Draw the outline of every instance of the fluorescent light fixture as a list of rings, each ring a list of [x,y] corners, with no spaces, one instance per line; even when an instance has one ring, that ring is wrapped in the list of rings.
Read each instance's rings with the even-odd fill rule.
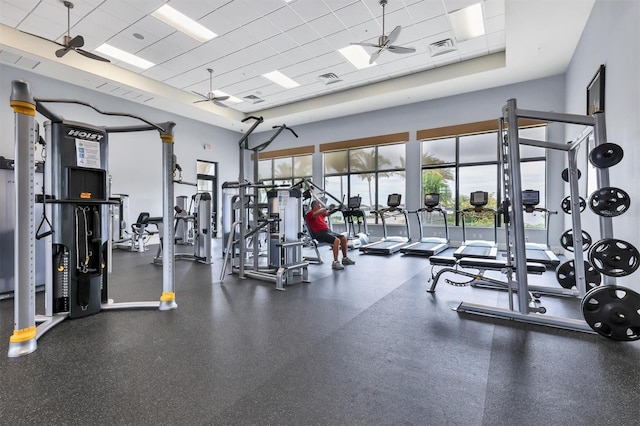
[[[349,45],[349,46],[339,49],[338,52],[343,55],[346,59],[358,69],[362,69],[367,68],[378,64],[374,62],[371,65],[369,62],[370,56],[362,46],[356,45]]]
[[[483,35],[485,34],[484,22],[481,3],[477,3],[459,10],[449,13],[450,21],[457,41],[459,42]]]
[[[150,14],[154,17],[202,43],[206,42],[218,36],[217,35],[197,22],[169,6],[165,4]]]
[[[229,97],[228,99],[223,102],[227,103],[236,104],[244,102],[243,100],[228,94],[222,91],[218,90],[214,90],[213,92],[216,97],[230,96]]]
[[[154,66],[155,64],[139,57],[129,53],[105,43],[98,47],[96,51],[139,68],[145,70]]]
[[[295,88],[301,86],[298,83],[276,70],[262,75],[266,78],[283,87],[287,89]]]

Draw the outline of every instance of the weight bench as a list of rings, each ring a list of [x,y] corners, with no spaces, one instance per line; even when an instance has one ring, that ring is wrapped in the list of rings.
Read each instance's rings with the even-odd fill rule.
[[[432,266],[432,272],[430,280],[431,286],[427,291],[433,293],[441,275],[445,273],[451,273],[464,276],[471,278],[471,281],[463,282],[446,281],[455,286],[468,286],[503,290],[508,288],[508,283],[503,281],[484,276],[485,271],[498,271],[507,272],[507,262],[495,259],[469,258],[462,258],[458,259],[454,257],[442,256],[431,256],[429,260]],[[541,275],[547,271],[546,266],[539,263],[527,262],[527,273]],[[435,274],[433,269],[437,266],[445,267]],[[479,272],[471,272],[463,269],[475,269]],[[514,271],[516,265],[511,265]],[[517,287],[513,289],[517,292]]]

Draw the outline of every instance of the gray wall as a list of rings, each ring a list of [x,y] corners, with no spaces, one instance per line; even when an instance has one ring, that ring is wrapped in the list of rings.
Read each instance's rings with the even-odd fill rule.
[[[564,101],[565,83],[564,74],[547,78],[418,103],[303,125],[294,127],[300,138],[283,137],[276,140],[268,149],[281,149],[301,145],[315,145],[314,164],[314,180],[322,185],[322,157],[318,144],[408,131],[410,138],[406,145],[406,158],[417,161],[407,161],[405,204],[408,209],[418,209],[421,205],[420,141],[415,140],[417,130],[495,119],[501,115],[502,108],[508,99],[516,98],[521,108],[563,112],[565,108]],[[564,157],[560,154],[551,151],[548,160],[548,182],[560,181],[560,173],[564,167]],[[561,186],[548,183],[547,204],[551,209],[560,205],[563,195]],[[548,137],[553,140],[564,141],[564,127],[560,125],[549,125]],[[563,224],[556,214],[551,224],[551,236],[563,233]],[[462,241],[461,229],[451,228],[452,245],[457,245]],[[527,231],[531,241],[543,242],[545,238],[544,232]],[[479,231],[478,238],[492,239],[492,230]],[[414,238],[418,236],[417,223],[412,219],[412,231]],[[426,230],[425,235],[430,236],[443,231],[440,229]],[[558,238],[552,238],[552,246],[559,249]],[[370,229],[373,235],[382,235],[373,225]],[[269,134],[265,132],[256,136],[267,139]],[[499,229],[499,239],[503,242],[504,233]],[[401,230],[389,233],[399,234]]]
[[[0,100],[0,128],[2,132],[0,140],[0,155],[9,158],[14,158],[13,112],[9,104],[12,80],[23,80],[29,83],[34,96],[41,98],[61,98],[83,100],[104,111],[124,112],[140,116],[153,122],[176,121],[174,150],[183,169],[182,176],[184,181],[196,182],[196,159],[219,162],[219,182],[237,179],[237,133],[111,96],[7,66],[0,66]],[[121,193],[130,195],[130,222],[135,221],[140,211],[149,211],[152,216],[160,216],[162,212],[162,186],[161,175],[162,167],[161,144],[158,131],[110,134],[110,168],[109,173],[112,177],[112,193]],[[47,108],[69,120],[97,125],[128,126],[142,123],[126,118],[114,118],[101,115],[86,107],[49,103]],[[191,195],[197,191],[194,186],[175,185],[176,195]],[[213,151],[204,151],[204,143],[213,145]],[[46,119],[38,114],[35,119],[42,124]]]
[[[631,200],[631,208],[624,214],[613,219],[614,236],[629,242],[640,249],[640,159],[640,25],[640,3],[636,0],[597,0],[566,74],[566,99],[567,113],[585,114],[586,94],[586,87],[601,63],[606,65],[606,85],[605,104],[608,140],[622,146],[624,150],[624,157],[621,163],[609,169],[611,185],[622,188],[629,193]],[[599,234],[598,217],[587,210],[581,217],[584,223],[583,227],[596,239]],[[618,283],[640,292],[640,271],[619,279]],[[581,130],[572,128],[567,131],[567,136],[571,137]]]

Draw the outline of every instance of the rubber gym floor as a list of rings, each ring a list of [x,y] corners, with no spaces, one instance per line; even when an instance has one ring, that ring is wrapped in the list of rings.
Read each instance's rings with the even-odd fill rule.
[[[322,250],[325,264],[309,266],[311,283],[288,286],[285,292],[277,292],[272,283],[227,276],[222,286],[217,282],[223,260],[217,255],[213,265],[176,261],[177,310],[166,312],[142,310],[104,312],[85,318],[65,321],[40,338],[36,352],[13,360],[5,357],[13,327],[13,300],[0,301],[2,353],[0,359],[1,424],[48,425],[555,425],[638,425],[640,421],[640,342],[619,343],[600,336],[459,314],[451,309],[463,301],[506,307],[506,292],[451,286],[441,280],[435,294],[425,292],[431,268],[427,259],[397,255],[382,257],[349,253],[358,263],[338,272],[330,268],[330,252]],[[111,296],[116,301],[159,300],[163,269],[150,263],[156,251],[153,245],[147,253],[114,252]],[[579,317],[579,301],[544,297],[547,314]],[[545,276],[531,278],[531,283],[556,283],[551,270]],[[220,240],[215,240],[215,253],[220,253]]]

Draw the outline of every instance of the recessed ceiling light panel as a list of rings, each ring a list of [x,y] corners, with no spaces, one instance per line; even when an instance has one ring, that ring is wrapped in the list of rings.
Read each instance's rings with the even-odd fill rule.
[[[150,14],[154,17],[202,43],[203,43],[208,41],[218,36],[216,34],[192,19],[173,8],[165,4]]]
[[[485,31],[482,7],[482,3],[477,3],[450,13],[449,14],[450,21],[457,41],[460,42],[476,37],[484,35]]]
[[[276,70],[266,74],[263,74],[263,78],[264,77],[281,86],[287,89],[295,88],[301,86],[299,84],[279,71]]]
[[[377,65],[376,61],[370,64],[370,56],[362,46],[356,45],[350,45],[340,49],[337,51],[344,56],[348,61],[358,69],[362,69],[367,68],[371,66]]]
[[[134,66],[145,70],[156,65],[151,62],[129,53],[105,43],[95,49],[95,50],[101,53]]]

